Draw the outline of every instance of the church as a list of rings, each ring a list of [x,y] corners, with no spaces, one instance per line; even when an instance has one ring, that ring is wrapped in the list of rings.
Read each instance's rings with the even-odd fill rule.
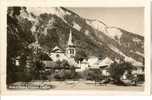
[[[71,66],[72,65],[77,66],[77,64],[74,59],[74,58],[76,54],[76,47],[73,42],[72,39],[72,33],[70,29],[70,31],[69,38],[67,44],[67,48],[64,50],[63,50],[57,46],[54,47],[49,55],[50,57],[54,62],[59,61],[67,60]]]

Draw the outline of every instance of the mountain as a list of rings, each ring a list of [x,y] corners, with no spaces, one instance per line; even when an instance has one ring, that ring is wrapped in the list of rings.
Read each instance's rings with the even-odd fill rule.
[[[74,44],[75,42],[77,54],[78,55],[82,56],[82,52],[83,53],[89,57],[90,56],[96,56],[101,58],[99,59],[103,59],[107,57],[111,59],[112,60],[118,59],[122,59],[133,64],[134,65],[139,66],[143,65],[144,59],[144,37],[140,35],[133,33],[127,31],[118,27],[110,27],[103,22],[99,20],[95,19],[86,19],[71,11],[66,8],[62,7],[56,7],[52,8],[22,8],[20,14],[18,18],[20,25],[26,27],[25,31],[30,32],[31,32],[34,37],[35,35],[35,39],[39,41],[41,47],[47,51],[51,50],[57,45],[64,50],[66,48],[70,30],[71,28],[73,39]]]

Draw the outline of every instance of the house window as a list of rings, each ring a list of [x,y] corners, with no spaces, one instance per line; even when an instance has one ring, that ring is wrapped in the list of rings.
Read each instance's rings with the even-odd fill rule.
[[[16,60],[16,66],[19,66],[20,64],[19,60]]]

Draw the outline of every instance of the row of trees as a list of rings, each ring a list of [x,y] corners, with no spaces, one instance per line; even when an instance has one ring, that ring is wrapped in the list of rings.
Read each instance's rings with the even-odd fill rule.
[[[19,81],[27,81],[32,80],[33,77],[30,77],[35,75],[33,74],[37,74],[32,72],[36,72],[37,68],[39,67],[32,67],[34,68],[29,70],[25,68],[27,67],[26,66],[27,56],[32,56],[33,54],[33,50],[29,48],[28,49],[29,44],[30,44],[35,41],[35,39],[30,29],[31,29],[32,24],[31,22],[24,19],[19,16],[20,14],[21,7],[9,7],[7,13],[7,84],[8,84]],[[16,64],[15,62],[17,57],[20,57],[20,66],[16,66]],[[39,65],[41,66],[41,64],[36,64],[40,62],[34,60],[32,66]]]
[[[57,61],[56,64],[55,68],[56,67],[62,68],[64,69],[60,69],[56,72],[52,72],[52,71],[46,75],[44,76],[54,76],[52,77],[47,77],[48,80],[52,80],[53,79],[58,80],[62,80],[62,81],[67,79],[76,80],[82,79],[87,80],[91,80],[97,82],[105,81],[103,82],[106,83],[111,83],[119,85],[129,85],[129,83],[124,83],[122,79],[121,79],[125,72],[127,72],[127,75],[126,76],[128,80],[131,80],[129,81],[136,83],[134,84],[135,86],[137,81],[138,81],[137,77],[136,77],[132,74],[132,70],[136,69],[135,68],[133,65],[127,62],[120,63],[120,64],[115,62],[111,64],[111,65],[108,70],[108,72],[111,74],[108,76],[104,76],[102,73],[102,69],[87,69],[82,72],[76,72],[74,68],[74,66],[70,66],[67,61],[63,60],[64,61]],[[143,79],[139,81],[144,81],[144,79]],[[68,68],[70,69],[65,69]]]
[[[32,62],[32,65],[30,69],[28,70],[24,70],[26,69],[23,65],[17,68],[16,69],[15,73],[16,77],[15,76],[15,81],[19,81],[28,82],[34,80],[59,80],[63,81],[67,79],[74,80],[84,79],[85,80],[91,80],[96,82],[100,82],[104,80],[104,83],[111,83],[119,85],[128,85],[122,81],[121,78],[127,70],[128,73],[127,76],[128,79],[133,81],[135,77],[134,77],[132,73],[131,73],[134,68],[134,66],[132,66],[132,64],[124,62],[119,64],[115,62],[112,64],[111,65],[108,70],[110,74],[110,76],[106,76],[102,75],[102,70],[98,69],[87,69],[82,72],[76,72],[74,68],[74,66],[70,66],[68,62],[65,60],[61,61],[57,61],[54,67],[55,68],[60,68],[62,69],[58,69],[57,72],[52,69],[48,72],[46,72],[45,67],[45,66],[41,61],[39,55],[42,53],[37,54],[37,56],[34,56],[37,60]],[[15,65],[14,67],[16,67]],[[136,79],[135,81],[137,81]],[[143,79],[142,81],[144,81]]]

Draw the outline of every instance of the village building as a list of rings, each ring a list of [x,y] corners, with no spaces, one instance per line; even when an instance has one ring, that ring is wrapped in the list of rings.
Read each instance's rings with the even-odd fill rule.
[[[91,69],[92,68],[99,68],[99,67],[98,64],[99,66],[99,61],[98,57],[94,56],[90,56],[88,59],[88,63]]]
[[[110,74],[108,70],[110,66],[113,62],[109,57],[107,57],[103,59],[99,64],[100,69],[101,69],[103,77],[104,76],[109,76]]]
[[[44,64],[45,68],[46,72],[47,71],[51,70],[51,67],[53,67],[53,62],[51,58],[46,54],[45,53],[41,55],[41,62]]]
[[[89,64],[87,60],[86,59],[82,59],[84,60],[80,62],[80,60],[78,66],[80,68],[76,70],[77,72],[81,72],[89,68]]]
[[[136,68],[132,70],[132,74],[143,75],[144,75],[144,66],[136,66]]]

